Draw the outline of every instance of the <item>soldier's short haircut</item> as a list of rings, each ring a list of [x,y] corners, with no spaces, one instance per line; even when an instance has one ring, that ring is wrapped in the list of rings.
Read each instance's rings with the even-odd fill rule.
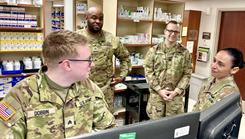
[[[173,24],[179,25],[177,21],[173,20],[171,20],[167,23],[166,28],[167,28],[170,23]]]
[[[43,49],[42,50],[43,56],[49,68],[50,67],[54,67],[58,65],[58,62],[64,60],[64,59],[74,57],[79,55],[77,50],[77,46],[81,46],[85,45],[89,43],[89,40],[84,36],[76,32],[71,31],[67,30],[61,30],[59,31],[55,31],[50,33],[45,39],[42,46]]]

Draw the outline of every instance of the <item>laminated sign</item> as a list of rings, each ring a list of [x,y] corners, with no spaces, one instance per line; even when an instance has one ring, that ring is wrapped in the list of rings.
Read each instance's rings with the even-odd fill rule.
[[[208,60],[209,48],[199,47],[197,53],[197,61],[203,62],[207,62]]]

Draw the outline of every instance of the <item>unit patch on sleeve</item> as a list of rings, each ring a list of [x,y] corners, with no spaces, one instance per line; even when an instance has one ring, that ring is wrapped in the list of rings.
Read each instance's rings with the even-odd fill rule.
[[[13,116],[16,112],[9,106],[4,102],[1,102],[0,105],[0,116],[6,121]]]

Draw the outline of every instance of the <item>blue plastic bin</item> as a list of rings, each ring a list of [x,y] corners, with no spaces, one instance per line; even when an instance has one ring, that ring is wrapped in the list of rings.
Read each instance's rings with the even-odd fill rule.
[[[21,63],[21,69],[19,70],[7,71],[3,70],[2,64],[1,66],[0,64],[1,68],[1,71],[2,75],[10,75],[17,74],[21,74],[23,70],[23,66]]]

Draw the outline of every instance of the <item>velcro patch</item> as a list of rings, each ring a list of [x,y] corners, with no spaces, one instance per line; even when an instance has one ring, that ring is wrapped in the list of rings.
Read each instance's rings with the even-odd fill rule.
[[[4,102],[2,101],[0,104],[0,116],[6,121],[13,116],[16,112],[9,106]]]

